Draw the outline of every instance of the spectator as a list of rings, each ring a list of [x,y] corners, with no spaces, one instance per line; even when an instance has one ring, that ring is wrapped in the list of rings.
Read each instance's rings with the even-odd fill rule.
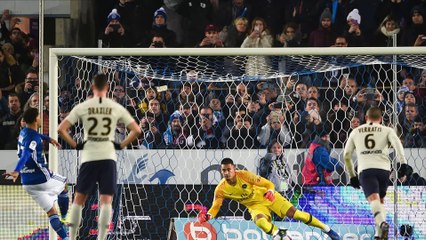
[[[20,100],[15,93],[10,93],[8,97],[8,112],[0,118],[0,127],[2,134],[0,141],[0,149],[10,150],[14,149],[16,150],[17,143],[17,139],[19,135],[20,125],[20,120],[22,113],[21,105]]]
[[[383,20],[378,29],[376,30],[372,46],[383,47],[389,47],[393,46],[393,41],[394,35],[396,35],[398,40],[397,39],[397,43],[399,43],[399,37],[400,29],[398,24],[392,16],[386,16]]]
[[[145,89],[144,90],[144,97],[139,104],[139,109],[140,113],[144,114],[149,108],[149,102],[154,99],[157,99],[158,95],[157,89],[154,87],[149,87]]]
[[[414,95],[414,93],[410,91],[406,91],[404,95],[404,106],[407,105],[414,104],[418,106],[418,110],[420,115],[422,116],[426,113],[425,109],[426,107],[422,99]]]
[[[149,48],[167,48],[166,43],[164,39],[161,35],[157,34],[154,34],[152,38],[150,43]]]
[[[251,5],[247,3],[249,1],[243,0],[233,0],[231,1],[224,1],[219,5],[220,13],[217,14],[217,22],[221,28],[229,25],[234,21],[239,18],[251,19],[252,17],[252,10]],[[241,46],[240,44],[238,47]]]
[[[152,40],[155,36],[160,37],[162,37],[163,40],[163,45],[165,45],[164,43],[166,43],[168,47],[176,47],[178,46],[175,32],[172,31],[167,28],[167,14],[164,8],[162,7],[161,7],[154,12],[154,17],[152,27],[150,31],[146,34],[147,38],[153,42],[155,41],[153,40]],[[147,45],[149,44],[144,44]]]
[[[219,31],[218,27],[213,24],[209,24],[205,27],[204,32],[204,37],[201,42],[197,45],[195,46],[198,47],[213,48],[218,47],[224,47],[224,45],[222,41],[219,37]]]
[[[301,34],[298,30],[298,28],[296,24],[291,22],[286,24],[283,27],[282,32],[277,39],[278,40],[274,43],[275,47],[300,47],[301,45]]]
[[[179,108],[179,111],[184,120],[183,128],[184,127],[189,129],[189,134],[194,135],[198,132],[196,121],[196,117],[198,114],[198,112],[192,111],[192,107],[193,105],[198,106],[194,103],[188,103],[181,104]]]
[[[0,47],[0,91],[2,91],[3,98],[7,98],[9,94],[15,92],[15,86],[20,83],[21,83],[24,78],[24,74],[22,72],[13,56],[9,54],[2,49]]]
[[[121,105],[125,107],[127,106],[127,96],[124,87],[120,85],[116,85],[113,92],[113,100],[120,104]]]
[[[14,57],[19,65],[20,64],[31,62],[28,56],[29,56],[27,48],[26,48],[23,36],[24,34],[21,30],[20,28],[14,27],[13,27],[10,32],[8,37],[6,38],[6,42],[10,42],[13,46],[14,52]],[[15,22],[19,19],[15,18]]]
[[[141,120],[139,125],[143,133],[139,136],[137,148],[142,149],[157,149],[161,146],[162,142],[162,136],[157,126],[158,125],[155,121],[155,115],[151,112],[149,110]]]
[[[417,88],[416,83],[412,75],[408,74],[402,82],[402,86],[406,86],[409,90],[409,91],[413,92],[416,97],[423,99],[424,96],[421,96],[421,94]]]
[[[321,95],[320,94],[319,88],[315,86],[310,86],[309,88],[308,86],[307,93],[307,98],[314,98],[318,100],[320,100]]]
[[[31,70],[26,74],[25,81],[24,83],[19,85],[15,88],[18,95],[20,99],[20,101],[25,103],[33,93],[38,92],[39,92],[39,83],[38,72],[33,70]]]
[[[121,17],[119,13],[118,15],[117,9],[113,9],[109,14],[107,18],[108,22],[108,24],[105,29],[102,35],[103,45],[106,47],[115,48],[120,47],[124,47],[126,42],[126,31],[123,26],[120,22]]]
[[[149,106],[148,111],[154,114],[155,121],[158,125],[158,128],[161,133],[165,132],[168,126],[167,125],[167,124],[169,117],[166,113],[163,113],[160,103],[158,99],[154,98],[149,101]]]
[[[426,118],[424,117],[416,116],[414,120],[414,123],[407,134],[406,135],[403,142],[404,143],[404,147],[411,148],[425,148],[426,146]]]
[[[351,114],[353,115],[357,115],[363,120],[365,119],[365,115],[367,111],[371,106],[375,106],[380,107],[383,112],[383,124],[388,124],[390,119],[390,117],[386,111],[384,111],[385,104],[383,95],[375,88],[366,87],[366,88],[361,89],[356,95],[353,102],[353,105],[349,106],[351,107]]]
[[[209,107],[212,108],[214,116],[217,120],[219,122],[221,122],[225,120],[224,113],[223,115],[221,103],[219,99],[215,97],[214,97],[210,100]]]
[[[296,130],[298,133],[302,133],[303,141],[301,144],[301,147],[306,147],[312,142],[315,137],[315,129],[323,123],[324,116],[324,112],[320,109],[319,100],[312,98],[307,100],[306,106],[304,110],[300,112],[299,116],[299,120],[296,126]]]
[[[348,43],[346,37],[342,35],[338,35],[335,39],[334,45],[331,46],[333,47],[348,47]]]
[[[292,140],[292,136],[287,127],[284,123],[285,123],[284,115],[279,111],[272,111],[267,117],[267,123],[262,127],[257,139],[262,147],[266,147],[271,141],[275,139],[279,141],[283,146],[289,146]]]
[[[297,109],[304,109],[306,106],[308,98],[308,88],[306,84],[304,82],[300,81],[296,83],[295,87],[295,91],[297,98],[298,98],[296,103],[297,105]]]
[[[330,138],[328,133],[328,129],[325,128],[325,126],[318,126],[316,132],[316,136],[314,140],[309,146],[308,153],[302,170],[303,180],[303,185],[318,185],[322,186],[327,185],[332,185],[332,171],[343,171],[342,167],[339,165],[339,161],[335,158],[331,157],[330,152],[331,152],[330,145]]]
[[[415,46],[416,40],[420,42],[417,42],[417,46],[422,45],[424,47],[425,43],[423,39],[418,40],[419,36],[420,38],[424,35],[426,35],[426,24],[424,21],[424,16],[425,16],[423,7],[419,5],[412,8],[411,13],[411,21],[408,26],[404,29],[402,36],[402,41],[401,45],[404,46]]]
[[[332,102],[332,111],[329,112],[327,118],[328,122],[331,123],[332,129],[329,134],[331,143],[332,143],[334,148],[343,148],[348,136],[348,130],[351,126],[350,118],[348,108],[348,101],[346,100],[336,101],[336,100]]]
[[[183,18],[182,24],[183,28],[183,47],[191,47],[195,46],[200,39],[202,39],[204,29],[208,24],[213,22],[213,17],[214,7],[210,0],[182,0],[176,8],[176,12],[180,14]]]
[[[117,9],[117,12],[120,16],[120,23],[125,30],[125,34],[126,40],[123,47],[136,47],[134,46],[142,47],[142,39],[141,35],[147,32],[151,25],[151,13],[157,8],[148,8],[145,6],[140,6],[146,2],[145,0],[141,5],[140,1],[132,0],[117,0],[118,3],[113,6],[114,9]]]
[[[264,19],[256,17],[252,22],[251,27],[249,34],[244,41],[241,46],[243,48],[268,48],[272,47],[273,42],[273,38],[268,29],[267,24]],[[268,67],[268,62],[266,57],[260,56],[249,56],[247,60],[246,67],[246,74],[250,76],[261,75],[266,74]]]
[[[363,34],[360,28],[361,20],[358,9],[353,9],[348,15],[347,17],[347,21],[349,28],[345,33],[346,37],[348,41],[348,46],[351,47],[362,47],[366,45],[366,42]]]
[[[404,97],[406,92],[411,91],[405,86],[401,86],[397,93],[397,98],[395,103],[396,105],[396,110],[398,114],[402,112],[405,104],[405,99]]]
[[[331,13],[330,9],[326,8],[321,15],[320,20],[320,26],[315,30],[310,33],[309,42],[309,46],[314,47],[329,47],[333,44],[335,40],[336,34],[332,28]]]
[[[291,174],[291,167],[287,162],[284,155],[284,150],[280,142],[275,139],[274,138],[268,146],[266,155],[260,159],[258,170],[258,175],[267,179],[274,183],[275,191],[283,193],[289,190],[290,186],[294,185]]]
[[[243,17],[239,17],[234,20],[232,25],[228,26],[227,29],[224,39],[223,38],[225,47],[232,47],[236,48],[241,46],[243,42],[246,38],[248,34],[248,22],[247,18]],[[222,33],[223,35],[223,30]]]
[[[426,88],[426,70],[423,70],[421,74],[421,78],[418,84],[418,87],[421,88]]]
[[[188,148],[194,146],[194,140],[193,136],[189,133],[188,129],[184,127],[184,119],[180,112],[176,111],[170,115],[169,123],[167,130],[163,134],[163,138],[166,148],[179,149]]]
[[[418,106],[414,104],[409,104],[404,106],[404,114],[401,114],[398,119],[400,127],[401,127],[403,137],[407,136],[414,125],[414,120],[415,120],[417,116],[419,116]]]
[[[245,115],[237,115],[234,121],[234,125],[231,130],[230,136],[227,140],[227,148],[232,149],[249,149],[253,148],[257,146],[256,134],[256,130],[252,127],[252,120],[249,116]]]
[[[25,111],[29,108],[39,108],[39,94],[38,92],[34,92],[27,101],[24,105],[23,111]]]
[[[196,138],[196,147],[204,149],[215,149],[223,147],[220,140],[221,138],[221,128],[214,124],[214,117],[212,109],[208,107],[201,108],[199,119],[199,129],[198,134]]]

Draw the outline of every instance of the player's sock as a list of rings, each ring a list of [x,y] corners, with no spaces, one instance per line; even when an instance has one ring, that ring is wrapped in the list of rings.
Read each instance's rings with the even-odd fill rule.
[[[273,224],[270,222],[265,218],[259,218],[255,223],[256,225],[266,233],[270,235],[276,234],[278,231],[278,227]]]
[[[102,204],[100,208],[100,210],[98,222],[98,235],[100,240],[102,240],[106,239],[109,227],[109,224],[111,220],[112,214],[112,205],[110,204]]]
[[[49,220],[52,227],[59,236],[63,239],[67,238],[67,233],[65,229],[63,224],[60,222],[59,217],[57,214],[52,214],[54,215],[49,216]]]
[[[380,227],[380,224],[385,221],[384,214],[385,213],[384,206],[379,202],[381,201],[377,199],[370,202],[371,209],[374,217],[376,229],[376,232],[378,229],[379,233],[379,237],[381,233]]]
[[[295,211],[293,218],[300,221],[301,221],[307,225],[319,228],[325,232],[329,232],[330,231],[330,227],[326,225],[319,220],[315,217],[310,214],[309,213],[298,210]]]
[[[81,221],[82,212],[83,206],[75,204],[73,204],[70,211],[70,225],[69,230],[70,236],[70,240],[75,240],[77,236],[77,234]]]
[[[68,192],[62,191],[58,196],[58,204],[59,206],[62,219],[65,219],[68,212],[69,204],[69,199]]]

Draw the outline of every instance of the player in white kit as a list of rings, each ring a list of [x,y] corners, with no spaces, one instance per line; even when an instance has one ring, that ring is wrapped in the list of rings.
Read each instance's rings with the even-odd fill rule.
[[[106,239],[108,231],[108,227],[112,216],[112,202],[117,186],[116,154],[115,150],[124,148],[137,138],[141,131],[138,125],[128,111],[121,105],[106,97],[109,87],[106,75],[100,74],[94,77],[92,88],[94,97],[74,107],[66,119],[59,125],[58,130],[61,137],[69,144],[78,150],[82,150],[80,170],[77,179],[75,196],[73,204],[70,211],[70,239],[75,240],[81,221],[82,210],[88,195],[94,191],[97,183],[99,184],[100,202],[100,211],[98,221],[98,239]],[[69,135],[68,130],[79,121],[82,122],[84,130],[84,142],[79,144]],[[125,124],[130,131],[126,138],[120,143],[113,142],[114,138],[115,130],[119,121]]]
[[[386,215],[384,205],[384,199],[389,184],[389,180],[391,169],[391,162],[389,156],[389,143],[395,149],[400,167],[398,170],[398,177],[401,182],[405,181],[408,170],[407,161],[405,157],[403,147],[399,138],[396,133],[392,128],[381,125],[382,119],[382,113],[379,107],[372,107],[367,111],[366,118],[366,123],[356,128],[351,133],[344,148],[344,158],[350,177],[350,184],[355,188],[362,188],[367,200],[369,203],[374,216],[376,233],[375,234],[375,239],[388,239],[389,225],[386,221]],[[352,160],[352,151],[356,151],[358,163],[358,176],[355,172]]]

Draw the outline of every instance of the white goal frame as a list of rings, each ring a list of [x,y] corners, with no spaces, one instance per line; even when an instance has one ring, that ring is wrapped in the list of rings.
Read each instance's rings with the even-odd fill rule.
[[[49,136],[57,140],[58,136],[57,116],[58,118],[58,83],[59,75],[58,66],[59,68],[58,56],[164,56],[259,56],[292,56],[290,55],[322,56],[357,55],[426,55],[426,48],[422,47],[350,47],[344,48],[331,47],[327,48],[51,48],[49,51],[49,95],[50,102],[49,107]],[[54,173],[58,171],[58,148],[49,148],[49,167]],[[56,234],[49,225],[49,239],[52,240],[56,239]],[[396,71],[394,71],[394,79],[396,79]],[[394,87],[396,87],[396,81],[394,81]],[[426,70],[426,62],[424,67]]]

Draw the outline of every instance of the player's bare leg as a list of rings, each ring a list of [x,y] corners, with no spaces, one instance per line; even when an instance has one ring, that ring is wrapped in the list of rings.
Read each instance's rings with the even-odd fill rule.
[[[109,224],[111,220],[112,216],[112,204],[113,196],[111,195],[101,194],[100,197],[100,210],[98,222],[98,240],[102,240],[106,239],[109,227]]]
[[[70,213],[70,226],[69,230],[70,234],[70,240],[76,240],[78,230],[81,222],[82,212],[83,207],[87,199],[87,195],[77,192],[76,191],[74,201],[71,208]]]
[[[55,231],[62,240],[68,240],[67,232],[66,231],[63,224],[61,222],[59,218],[58,213],[55,207],[53,207],[47,212],[47,216],[48,214],[50,224]]]

